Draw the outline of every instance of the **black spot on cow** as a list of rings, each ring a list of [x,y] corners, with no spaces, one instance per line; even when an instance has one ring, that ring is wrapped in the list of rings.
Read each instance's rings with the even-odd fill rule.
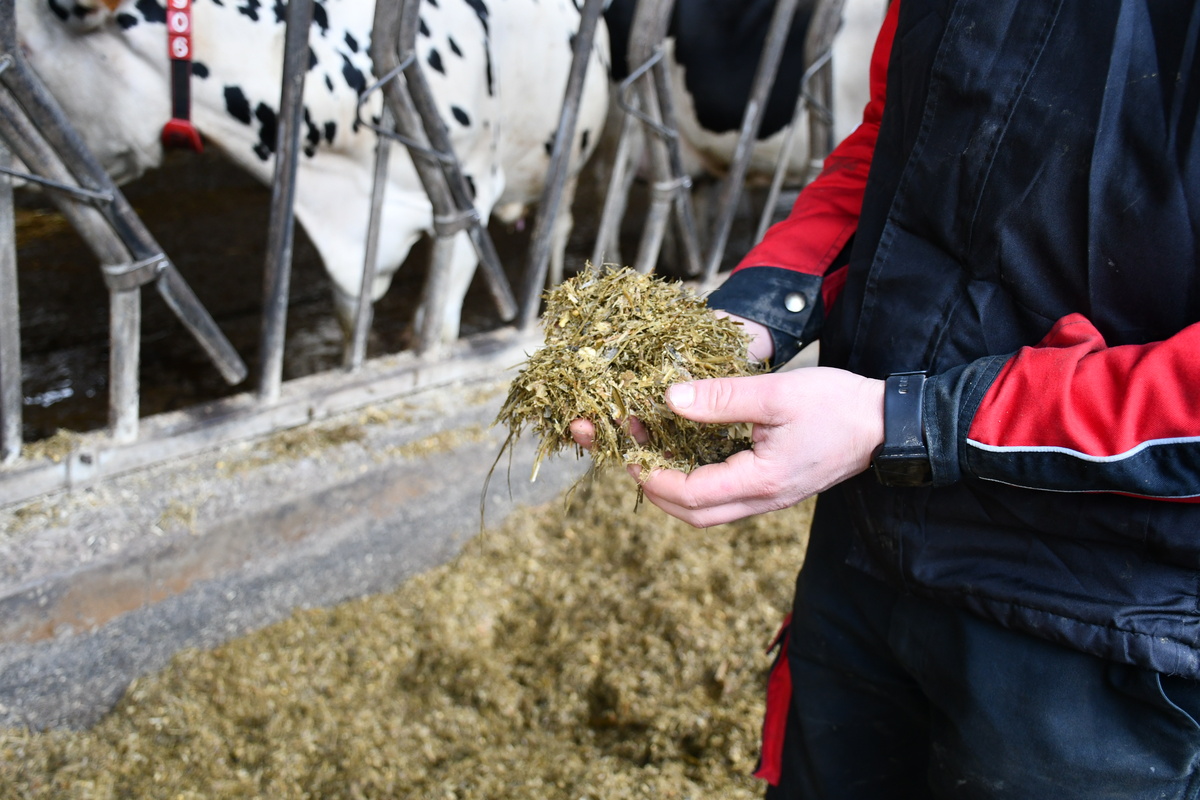
[[[419,18],[419,34],[428,38],[431,36],[431,33],[423,18]]]
[[[439,7],[437,0],[428,0],[429,5],[435,8]]]
[[[447,41],[450,48],[453,53],[460,58],[464,55],[462,51],[455,41],[452,36],[447,36]]]
[[[62,4],[57,0],[48,0],[48,5],[54,15],[59,18],[61,22],[66,22],[71,18],[70,9]]]
[[[550,138],[543,143],[543,147],[548,157],[552,154],[554,143],[554,139]]]
[[[148,23],[158,23],[165,24],[166,20],[166,11],[164,6],[159,4],[156,0],[139,0],[134,6],[141,15]]]
[[[275,0],[273,7],[273,12],[276,24],[283,24],[286,18],[286,9],[287,7],[283,0]]]
[[[317,67],[319,63],[316,53],[310,45],[308,49],[309,61],[307,70],[311,71]]]
[[[324,73],[324,80],[327,90],[331,92],[334,90],[334,85],[332,80],[328,73]]]
[[[469,174],[464,176],[466,182],[469,196],[473,202],[476,198],[477,191],[475,183],[473,179]]]
[[[575,32],[571,32],[568,38],[569,47],[573,53],[574,49],[575,43],[577,36]]]
[[[489,27],[488,23],[489,11],[483,0],[466,0],[467,4],[473,9],[479,18],[484,28],[485,33],[489,32]]]
[[[458,122],[465,127],[470,127],[470,117],[463,109],[455,105],[451,105],[451,112],[455,119]]]
[[[213,4],[220,7],[224,7],[225,3],[221,0],[212,0]]]
[[[261,102],[255,109],[254,117],[260,122],[259,135],[259,142],[255,144],[253,150],[263,161],[267,160],[274,151],[277,138],[277,116],[275,110]]]
[[[324,138],[327,143],[332,144],[334,141],[336,135],[337,123],[333,121],[329,121],[324,124]]]
[[[356,67],[345,54],[342,54],[343,62],[342,74],[345,81],[357,94],[361,96],[365,90],[367,85],[366,77],[363,72]]]
[[[434,70],[444,75],[446,74],[440,54],[436,49],[432,49],[429,54],[427,61],[430,67]]]
[[[329,21],[328,12],[324,4],[319,2],[314,3],[312,24],[316,25],[320,29],[322,36],[327,35],[329,28]]]
[[[350,32],[346,32],[344,39],[346,46],[353,52],[357,53],[359,49],[359,45],[357,40]]]
[[[235,119],[247,125],[251,124],[252,118],[248,100],[240,87],[236,86],[226,86],[224,90],[224,96],[227,112]]]
[[[251,20],[256,22],[260,20],[259,13],[262,6],[259,0],[244,0],[244,4],[238,7],[237,11]]]
[[[587,151],[588,145],[590,138],[590,130],[585,129],[582,133],[580,139],[580,147],[581,151]]]
[[[137,16],[126,12],[121,12],[117,14],[116,19],[117,25],[123,30],[128,30],[139,24],[139,20]]]
[[[210,71],[205,62],[193,62],[192,67],[192,76],[201,79],[207,79],[210,75]]]
[[[302,150],[306,156],[311,158],[315,155],[317,146],[321,143],[321,131],[312,120],[308,108],[304,108],[303,121],[306,130],[305,135],[305,144]]]

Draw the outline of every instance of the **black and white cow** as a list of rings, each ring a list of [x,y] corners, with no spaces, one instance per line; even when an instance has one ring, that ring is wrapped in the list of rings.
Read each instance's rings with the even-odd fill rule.
[[[494,213],[511,222],[540,197],[556,130],[580,12],[571,0],[424,0],[416,49],[483,219]],[[26,57],[64,107],[96,155],[118,181],[129,180],[162,163],[160,132],[172,113],[164,0],[17,0],[18,37]],[[317,0],[310,37],[310,67],[305,81],[303,134],[295,203],[296,215],[321,255],[333,283],[339,316],[349,320],[359,296],[376,135],[353,121],[360,96],[374,81],[369,48],[374,0]],[[266,183],[272,175],[285,29],[283,0],[195,0],[192,10],[192,119],[206,141]],[[432,230],[432,209],[408,156],[393,157],[382,220],[375,300],[384,293],[416,239]],[[607,107],[608,40],[603,24],[597,32],[574,143],[574,164],[589,156],[602,130]],[[478,261],[464,232],[455,245],[451,269],[452,301],[447,309],[425,309],[440,316],[441,341],[452,341],[458,334],[462,301]],[[382,99],[375,91],[361,116],[378,116]],[[571,224],[569,215],[560,215],[558,254]]]
[[[678,127],[687,172],[694,177],[704,174],[721,175],[728,170],[774,9],[776,0],[676,0],[665,45],[670,61]],[[834,142],[842,140],[857,124],[868,98],[868,68],[873,45],[887,9],[888,0],[845,0],[842,23],[832,47]],[[768,180],[778,162],[785,130],[792,118],[804,69],[804,43],[817,0],[800,0],[790,30],[779,68],[763,113],[763,119],[749,169],[748,181]],[[613,77],[618,80],[629,74],[626,53],[636,0],[613,0],[605,13],[612,42]],[[789,176],[802,177],[807,173],[808,130],[805,122],[797,132],[789,163]]]

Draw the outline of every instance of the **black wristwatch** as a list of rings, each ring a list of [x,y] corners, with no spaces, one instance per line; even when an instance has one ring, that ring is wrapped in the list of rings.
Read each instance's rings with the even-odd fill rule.
[[[914,487],[931,485],[932,471],[924,434],[922,414],[924,385],[926,377],[923,372],[894,373],[886,379],[884,413],[885,441],[874,453],[873,468],[880,483],[892,487]]]

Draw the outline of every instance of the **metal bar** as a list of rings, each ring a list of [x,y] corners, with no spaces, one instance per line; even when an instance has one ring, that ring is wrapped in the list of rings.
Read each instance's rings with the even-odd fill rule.
[[[136,441],[138,434],[140,397],[139,382],[141,312],[141,287],[127,290],[115,290],[110,287],[110,292],[109,415],[108,419],[110,435],[115,442],[126,443]]]
[[[15,31],[6,31],[3,40],[6,53],[12,60],[8,67],[0,71],[0,81],[12,96],[8,103],[10,119],[28,117],[39,141],[44,139],[66,168],[58,177],[41,173],[40,177],[66,184],[77,184],[86,190],[112,196],[111,202],[100,205],[98,209],[136,262],[161,255],[163,251],[126,199],[89,150],[56,101],[20,56],[15,44]],[[156,288],[217,367],[227,382],[237,384],[248,374],[245,364],[193,293],[175,291],[184,282],[173,264],[168,264],[161,274],[164,278],[171,274],[172,281],[158,280]],[[12,12],[12,0],[0,0],[0,20]],[[101,263],[122,263],[126,258],[112,260],[101,255]],[[21,156],[15,142],[10,139],[10,146]],[[33,168],[32,164],[21,155],[27,167]],[[94,241],[85,234],[85,240],[94,245]]]
[[[768,96],[775,78],[799,0],[779,0],[776,4],[747,104],[729,172],[722,184],[718,207],[719,211],[705,266],[704,282],[709,283],[714,279],[722,261],[754,147],[756,142]]]
[[[110,285],[109,422],[110,435],[118,442],[130,442],[137,437],[139,397],[137,380],[140,340],[138,326],[140,322],[140,286],[121,289]],[[66,182],[72,180],[68,169],[7,93],[0,91],[0,135],[29,169],[52,180]],[[51,193],[50,198],[69,222],[74,226],[100,260],[102,267],[120,273],[123,265],[135,266],[127,248],[99,210],[68,195]]]
[[[540,299],[551,254],[551,238],[563,199],[564,189],[570,169],[570,159],[582,92],[599,19],[604,10],[605,0],[585,0],[580,19],[580,26],[573,41],[573,58],[566,85],[560,122],[553,144],[547,180],[538,207],[533,228],[521,300],[519,324],[523,328],[530,328],[539,319]]]
[[[377,139],[371,201],[366,237],[363,271],[353,328],[344,359],[344,366],[351,371],[360,369],[365,358],[373,313],[372,293],[378,267],[378,248],[384,199],[390,159],[391,141],[387,135],[379,135]],[[390,108],[385,105],[381,113],[380,128],[385,130],[395,126]]]
[[[258,398],[271,404],[279,400],[282,384],[283,357],[295,227],[294,206],[299,136],[303,113],[303,93],[309,58],[308,37],[313,15],[313,0],[288,0],[278,129],[275,147],[275,158],[266,261],[264,269],[264,308],[259,355]]]
[[[15,221],[11,180],[0,176],[0,464],[11,464],[19,458],[22,442],[22,418],[23,404],[17,271],[15,243]],[[12,163],[12,152],[0,140],[0,166],[10,167]]]
[[[476,249],[485,282],[503,320],[510,321],[518,315],[518,306],[492,240],[476,209],[458,159],[454,158],[451,163],[442,163],[441,167],[451,194],[453,208],[469,222],[468,230],[470,238]],[[418,60],[414,59],[403,71],[409,95],[418,114],[431,146],[439,152],[454,153],[448,130],[438,111],[435,98]],[[414,52],[419,22],[419,0],[405,0],[402,14],[399,39],[402,58]],[[438,214],[435,206],[435,217],[447,215]]]
[[[432,95],[414,56],[416,39],[419,28],[419,0],[400,0],[396,2],[378,2],[375,7],[371,52],[375,75],[386,76],[380,83],[386,104],[394,117],[396,130],[402,134],[399,138],[408,146],[411,159],[432,206],[437,237],[448,236],[465,227],[483,268],[485,280],[503,319],[510,320],[516,316],[517,304],[503,271],[494,245],[473,204],[444,126],[432,101]],[[436,340],[418,341],[417,349],[423,352],[436,345]],[[440,314],[444,310],[425,307],[425,316],[429,317],[431,311]],[[433,249],[439,257],[449,252],[447,247]],[[403,80],[387,78],[402,74]],[[420,106],[414,96],[419,94],[422,101]],[[432,327],[423,324],[422,329],[433,331]]]
[[[619,236],[621,222],[624,217],[629,192],[636,174],[633,164],[637,120],[633,114],[626,113],[623,117],[612,169],[591,260],[592,265],[599,267],[605,263],[620,261]]]
[[[654,66],[654,78],[663,125],[677,133],[666,140],[670,171],[677,188],[674,200],[674,208],[677,231],[683,250],[685,273],[689,276],[700,275],[702,260],[697,223],[691,193],[691,179],[684,171],[681,145],[675,121],[674,101],[671,88],[671,80],[665,58]]]
[[[761,241],[772,221],[775,208],[787,173],[792,151],[799,128],[807,110],[811,116],[818,108],[808,91],[811,76],[827,64],[831,56],[831,50],[825,50],[807,69],[802,79],[796,106],[791,122],[786,131],[782,142],[779,156],[766,197],[754,238],[755,242]],[[814,161],[814,151],[810,134],[808,157],[805,161],[811,165]],[[803,179],[806,184],[810,178],[807,173]],[[832,125],[831,117],[826,123]],[[838,3],[842,0],[831,0]]]
[[[627,80],[636,90],[640,110],[636,111],[627,103],[622,104],[626,111],[638,117],[646,127],[648,152],[654,189],[634,264],[635,269],[642,272],[651,272],[657,261],[672,203],[676,204],[681,220],[688,224],[681,226],[688,272],[699,268],[697,243],[685,240],[695,229],[690,199],[690,182],[683,172],[667,71],[663,62],[663,41],[667,33],[674,0],[643,0],[637,4],[631,29],[628,58],[633,67]]]

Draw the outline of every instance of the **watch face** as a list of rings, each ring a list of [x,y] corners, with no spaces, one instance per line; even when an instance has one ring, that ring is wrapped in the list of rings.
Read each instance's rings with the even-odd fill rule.
[[[877,478],[884,486],[901,487],[913,487],[930,485],[932,477],[929,459],[923,452],[891,452],[884,450],[876,455],[873,464]]]

